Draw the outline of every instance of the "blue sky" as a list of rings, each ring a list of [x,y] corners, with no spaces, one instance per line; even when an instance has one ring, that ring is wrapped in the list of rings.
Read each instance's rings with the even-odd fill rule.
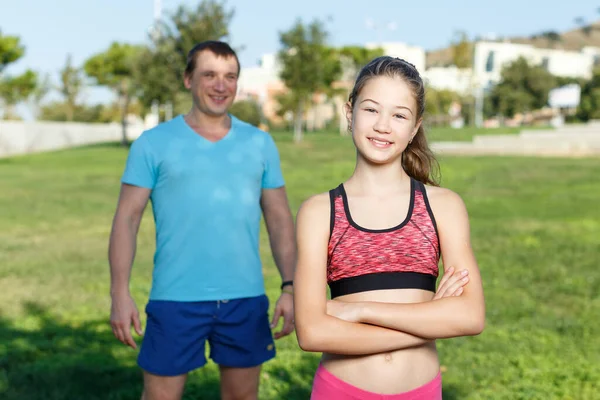
[[[225,5],[236,10],[231,26],[231,45],[245,48],[239,55],[243,66],[254,66],[262,54],[277,51],[279,47],[279,32],[287,30],[298,17],[307,22],[314,18],[329,19],[327,26],[330,33],[330,43],[334,45],[359,44],[381,40],[388,41],[400,41],[420,46],[428,50],[447,46],[456,30],[465,30],[470,36],[492,34],[505,36],[526,35],[547,30],[564,31],[575,27],[575,18],[580,16],[592,21],[600,16],[597,11],[598,3],[590,0],[573,0],[565,2],[536,0],[504,0],[500,2],[465,0],[461,2],[444,0],[423,0],[419,1],[377,0],[364,1],[354,0],[228,0]],[[57,79],[58,71],[64,65],[68,52],[72,55],[75,64],[80,65],[91,55],[108,47],[112,41],[143,43],[153,20],[154,0],[0,0],[0,28],[4,34],[20,36],[26,48],[26,56],[7,69],[6,73],[17,73],[27,68],[52,74],[53,79]],[[163,13],[168,13],[180,4],[197,5],[198,0],[162,0]],[[92,89],[87,92],[87,102],[104,101],[109,98],[106,91]],[[367,27],[367,17],[383,28],[377,31]],[[491,3],[499,8],[492,9]]]

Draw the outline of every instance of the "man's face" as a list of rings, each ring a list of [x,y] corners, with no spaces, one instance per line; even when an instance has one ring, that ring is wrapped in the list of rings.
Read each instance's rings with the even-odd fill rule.
[[[186,76],[184,81],[186,88],[190,90],[195,104],[203,113],[214,116],[221,116],[226,114],[233,103],[237,92],[238,72],[238,65],[235,57],[231,56],[218,56],[208,50],[204,50],[197,54],[196,65],[194,70],[191,75]]]

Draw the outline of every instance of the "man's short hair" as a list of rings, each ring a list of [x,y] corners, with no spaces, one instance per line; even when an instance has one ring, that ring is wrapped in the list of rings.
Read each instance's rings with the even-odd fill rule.
[[[240,72],[240,63],[236,53],[227,43],[221,41],[209,40],[208,41],[204,41],[197,44],[188,52],[184,76],[191,76],[195,70],[197,59],[199,53],[206,50],[210,51],[217,56],[224,57],[234,57],[238,67],[238,76]]]

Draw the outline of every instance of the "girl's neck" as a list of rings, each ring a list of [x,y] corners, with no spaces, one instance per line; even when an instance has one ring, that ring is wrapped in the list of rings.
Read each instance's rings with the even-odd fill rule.
[[[403,169],[400,161],[377,165],[366,161],[358,155],[357,163],[353,174],[348,180],[345,186],[350,188],[351,191],[378,196],[384,196],[406,190],[410,182],[410,177]]]

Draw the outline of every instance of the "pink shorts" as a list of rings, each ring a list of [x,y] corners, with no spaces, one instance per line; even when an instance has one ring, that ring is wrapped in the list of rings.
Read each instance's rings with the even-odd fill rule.
[[[313,400],[442,400],[442,379],[440,373],[431,381],[419,387],[409,391],[398,394],[380,394],[363,390],[345,382],[336,377],[319,364],[313,383],[312,393],[310,399]]]

